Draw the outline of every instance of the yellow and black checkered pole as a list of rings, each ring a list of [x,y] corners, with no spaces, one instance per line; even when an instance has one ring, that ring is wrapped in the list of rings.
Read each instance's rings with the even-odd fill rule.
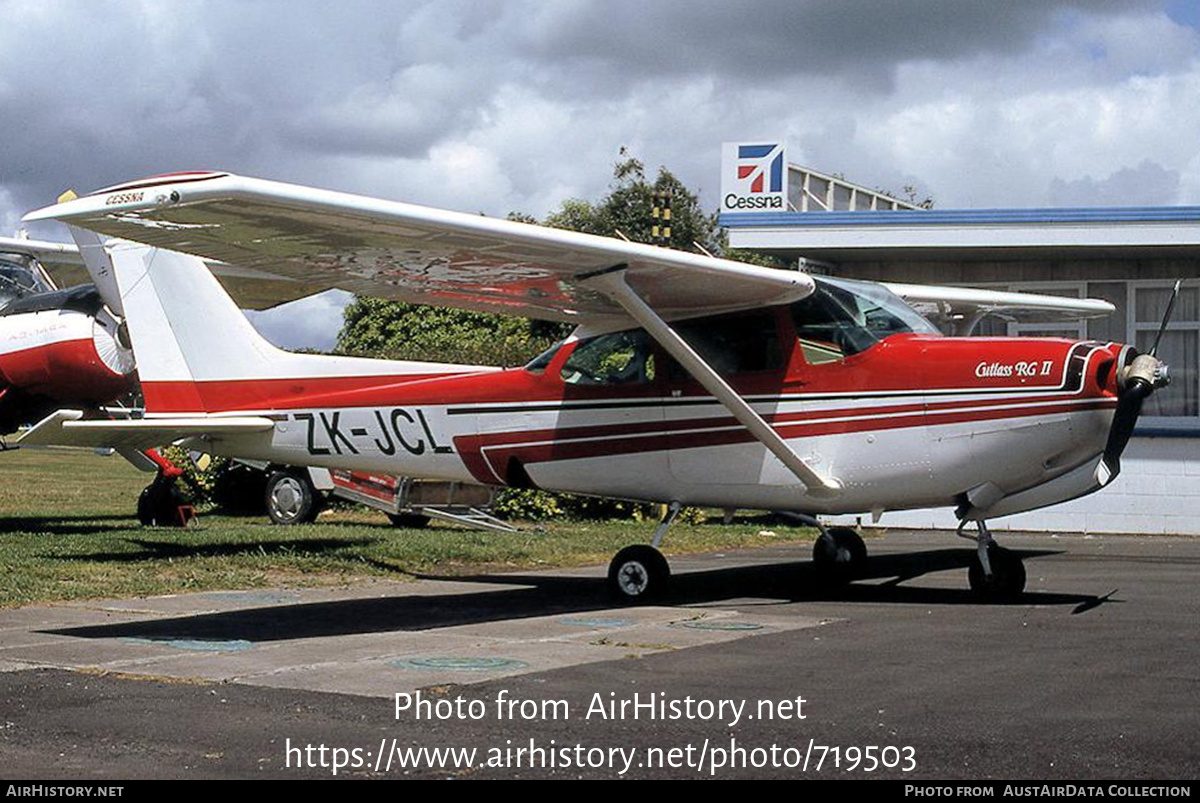
[[[671,194],[655,192],[652,196],[652,216],[651,239],[654,244],[665,246],[669,243],[671,235]]]

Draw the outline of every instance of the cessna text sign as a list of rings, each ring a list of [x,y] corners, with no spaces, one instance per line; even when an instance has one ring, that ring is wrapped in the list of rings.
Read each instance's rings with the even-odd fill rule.
[[[722,152],[721,213],[776,211],[787,210],[786,183],[787,159],[783,142],[755,141],[743,143],[723,143]]]

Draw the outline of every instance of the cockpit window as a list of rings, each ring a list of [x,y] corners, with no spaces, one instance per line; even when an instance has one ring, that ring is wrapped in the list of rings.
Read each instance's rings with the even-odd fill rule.
[[[792,305],[793,320],[805,359],[810,365],[834,362],[865,350],[890,335],[900,333],[939,334],[938,330],[902,300],[883,286],[873,283],[821,277],[816,279],[816,289],[812,295]]]
[[[559,341],[537,356],[524,366],[526,371],[537,374],[542,374],[562,346],[564,341]]]
[[[0,259],[0,309],[4,309],[13,301],[32,295],[48,291],[52,289],[29,267],[4,259]]]
[[[645,331],[638,329],[606,334],[580,342],[562,367],[561,376],[566,384],[589,385],[608,385],[646,383],[653,380],[655,375],[655,365],[649,337]]]

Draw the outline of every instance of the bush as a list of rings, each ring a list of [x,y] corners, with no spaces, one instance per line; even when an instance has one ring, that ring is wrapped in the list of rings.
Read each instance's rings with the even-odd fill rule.
[[[497,494],[494,513],[510,519],[530,521],[543,521],[560,516],[576,520],[597,520],[630,519],[637,521],[658,521],[662,516],[664,505],[563,493],[555,493],[538,490],[503,488]],[[676,520],[693,524],[703,522],[706,518],[704,511],[694,507],[684,507]]]

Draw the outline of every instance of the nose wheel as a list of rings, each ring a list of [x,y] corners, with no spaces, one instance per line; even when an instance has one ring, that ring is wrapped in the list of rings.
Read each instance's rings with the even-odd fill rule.
[[[610,564],[608,575],[609,590],[620,600],[631,603],[643,602],[662,597],[670,580],[670,570],[668,562],[659,550],[650,545],[633,545],[624,548],[616,555]]]
[[[959,525],[958,534],[962,537],[977,541],[977,548],[968,570],[968,579],[971,590],[983,600],[994,602],[1009,602],[1018,600],[1024,592],[1026,581],[1026,574],[1022,559],[1010,550],[1000,547],[994,542],[986,525],[982,520],[977,522],[978,536],[974,537],[964,534],[965,520]]]
[[[643,603],[660,598],[665,594],[671,578],[669,564],[658,548],[666,532],[683,506],[678,502],[673,500],[668,507],[666,514],[657,529],[650,545],[641,544],[628,546],[620,550],[610,564],[607,581],[610,594],[622,602],[632,604]]]

